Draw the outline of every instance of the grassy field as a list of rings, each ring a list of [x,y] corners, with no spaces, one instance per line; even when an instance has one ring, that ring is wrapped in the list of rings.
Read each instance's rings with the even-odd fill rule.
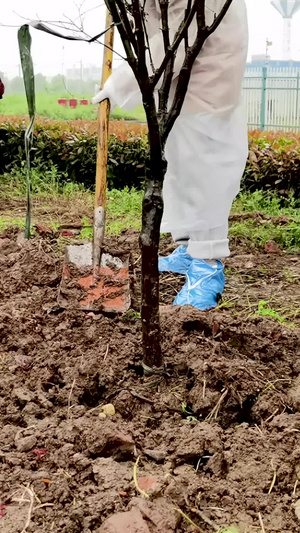
[[[58,104],[59,96],[55,94],[39,93],[36,96],[36,104],[37,114],[41,116],[58,120],[91,119],[97,118],[97,107],[89,103],[87,106],[79,105],[76,109],[72,109],[69,107],[64,107]],[[19,95],[6,95],[0,102],[0,114],[7,115],[27,115],[28,113],[25,95]],[[112,114],[112,118],[144,121],[145,119],[144,111],[142,107],[139,107],[130,113],[126,112],[119,108],[115,109]],[[88,100],[90,101],[93,95],[89,95]],[[78,96],[78,100],[82,97]]]
[[[236,242],[242,241],[251,249],[263,249],[267,242],[273,241],[281,248],[290,253],[300,253],[300,210],[296,208],[292,196],[284,202],[282,198],[275,194],[269,194],[258,191],[254,193],[240,193],[233,204],[229,234],[230,238]],[[56,170],[54,167],[51,171],[39,171],[32,168],[32,189],[34,197],[40,199],[45,198],[46,204],[50,198],[57,198],[58,203],[62,198],[73,199],[75,205],[81,205],[79,212],[87,212],[93,204],[93,193],[82,186],[74,183],[61,184]],[[122,191],[112,190],[108,192],[108,209],[107,234],[118,234],[123,230],[130,228],[140,229],[141,221],[141,212],[142,192],[127,188]],[[26,173],[17,169],[0,177],[0,197],[10,199],[24,197],[26,192]],[[15,219],[15,215],[5,214],[0,215],[0,231],[10,224],[24,225],[24,219]],[[83,229],[83,238],[91,238],[92,230],[87,222],[87,216],[82,217],[83,226],[89,226]],[[55,227],[62,222],[58,216],[53,219],[48,217],[43,223]]]

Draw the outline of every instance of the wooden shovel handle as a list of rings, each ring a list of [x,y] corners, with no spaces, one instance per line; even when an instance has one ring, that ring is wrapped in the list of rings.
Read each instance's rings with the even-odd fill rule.
[[[108,141],[108,131],[109,125],[110,105],[109,100],[106,99],[100,103],[99,107],[98,124],[97,162],[96,163],[96,178],[95,201],[95,208],[101,206],[105,209],[106,203],[107,175]],[[114,31],[113,26],[105,35],[105,41],[102,72],[101,89],[103,88],[104,84],[110,75],[112,70]],[[106,28],[109,28],[112,23],[112,20],[109,11],[107,11],[106,20]]]

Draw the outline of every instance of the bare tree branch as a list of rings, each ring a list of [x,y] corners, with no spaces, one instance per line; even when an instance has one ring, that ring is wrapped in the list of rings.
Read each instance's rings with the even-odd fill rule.
[[[160,9],[161,13],[162,27],[162,31],[164,46],[165,53],[167,53],[170,45],[169,27],[168,20],[168,12],[169,0],[159,0]]]
[[[16,25],[13,25],[0,23],[0,27],[16,28],[20,28],[20,24]]]
[[[134,50],[135,54],[137,54],[137,46],[134,34],[130,23],[124,2],[122,0],[117,2],[118,7],[120,14],[120,18],[124,26],[124,28],[127,34],[127,36]]]
[[[144,29],[145,38],[147,46],[147,50],[149,55],[149,58],[150,66],[152,70],[152,74],[154,74],[155,70],[154,61],[153,63],[152,53],[150,45],[149,38],[146,25],[145,16],[145,4],[146,0],[143,0],[142,17],[143,31]]]
[[[140,4],[139,0],[132,0],[132,13],[134,18],[135,26],[135,34],[137,46],[137,52],[139,75],[142,81],[148,80],[148,72],[146,62],[145,38],[143,28],[141,11],[140,10]]]
[[[191,4],[192,0],[188,0],[187,4],[187,8],[185,12],[185,20],[186,20],[190,12],[191,8]],[[185,42],[185,49],[186,51],[189,45],[188,36],[188,34],[187,33],[184,40]]]
[[[87,9],[81,13],[81,17],[82,17],[91,12],[96,10],[105,5],[105,3],[103,2],[99,4],[98,5],[91,8]],[[76,21],[77,19],[75,18],[74,20]],[[79,18],[78,16],[77,18]]]
[[[163,81],[161,86],[158,92],[159,96],[159,108],[158,115],[161,128],[164,123],[167,117],[167,112],[169,96],[174,72],[174,64],[176,52],[170,58],[166,66],[163,77]],[[168,22],[168,0],[161,0],[159,1],[161,13],[162,26],[162,30],[164,45],[165,55],[168,51],[170,46],[169,23]]]
[[[173,126],[181,111],[187,90],[191,74],[192,67],[196,58],[201,50],[206,39],[210,35],[216,30],[226,14],[233,0],[226,0],[225,4],[211,26],[206,26],[205,17],[205,0],[203,2],[199,2],[196,10],[197,28],[197,35],[194,44],[186,50],[185,58],[179,74],[173,102],[169,111],[168,116],[163,129],[162,138],[163,147]]]
[[[138,74],[137,61],[132,44],[128,36],[122,20],[117,5],[123,0],[104,0],[112,16],[113,21],[118,25],[118,28],[127,57],[127,60],[132,69],[135,76],[137,77]]]
[[[176,53],[178,48],[180,44],[187,34],[188,29],[196,13],[199,4],[199,0],[194,0],[193,5],[187,18],[183,20],[179,27],[178,31],[176,33],[172,44],[169,48],[160,66],[157,70],[155,74],[151,79],[151,85],[155,88],[163,73],[170,58]]]
[[[224,18],[228,11],[231,5],[233,0],[226,0],[226,2],[220,12],[218,16],[216,16],[214,21],[212,25],[208,28],[208,31],[209,35],[216,31],[216,30]]]
[[[112,51],[122,59],[127,61],[127,58],[123,57],[120,53],[113,49],[104,42],[99,41],[99,37],[106,33],[106,31],[102,32],[98,35],[93,37],[88,34],[84,31],[80,30],[75,24],[73,24],[72,33],[77,33],[81,36],[64,35],[57,32],[46,26],[44,21],[41,20],[31,21],[26,21],[34,28],[64,39],[69,40],[76,40],[91,43],[95,43],[99,44]],[[69,32],[71,28],[66,27],[65,24],[71,24],[63,21],[58,21],[58,24],[52,22],[51,25],[57,28],[62,29]]]

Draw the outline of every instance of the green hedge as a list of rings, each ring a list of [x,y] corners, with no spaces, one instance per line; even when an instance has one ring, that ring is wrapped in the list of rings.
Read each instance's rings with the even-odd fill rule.
[[[300,200],[300,144],[298,140],[296,146],[292,145],[288,145],[278,148],[270,145],[266,147],[262,147],[254,141],[250,139],[248,160],[242,180],[242,190],[246,190],[252,192],[258,190],[275,191],[284,196],[291,195]]]
[[[90,135],[87,131],[75,132],[61,132],[59,128],[46,127],[37,127],[31,156],[32,160],[32,166],[48,169],[55,165],[58,171],[68,176],[69,181],[79,182],[90,188],[94,187],[96,164],[97,138],[95,134]],[[145,159],[147,147],[146,137],[134,138],[129,137],[124,142],[115,135],[110,135],[109,142],[108,183],[109,188],[121,189],[127,186],[141,188],[144,180]],[[20,165],[25,158],[24,145],[24,137],[25,125],[16,126],[5,124],[0,127],[0,173],[8,172],[14,167]]]
[[[32,165],[46,170],[56,165],[58,172],[68,176],[68,180],[81,183],[88,187],[93,187],[95,176],[95,167],[97,143],[96,134],[83,128],[78,131],[70,129],[66,131],[66,125],[60,123],[50,124],[37,124],[32,155]],[[271,142],[267,136],[256,133],[250,136],[250,149],[248,161],[242,181],[242,189],[251,191],[260,190],[275,190],[284,195],[292,193],[295,197],[300,199],[300,146],[298,137],[272,136]],[[143,184],[147,151],[147,139],[145,135],[127,135],[120,136],[113,134],[109,139],[108,184],[110,188],[122,189],[126,186],[130,187],[141,188]],[[0,128],[0,173],[9,172],[14,166],[20,166],[25,157],[24,150],[24,123],[13,124],[1,123]]]

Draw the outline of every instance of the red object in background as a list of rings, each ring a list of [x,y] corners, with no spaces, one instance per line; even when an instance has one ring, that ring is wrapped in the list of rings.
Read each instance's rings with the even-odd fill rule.
[[[34,226],[38,234],[43,235],[51,235],[53,234],[53,230],[49,227],[39,224],[37,224]]]
[[[3,83],[0,77],[0,99],[4,98],[3,97],[4,91],[5,93],[5,88]]]
[[[74,237],[74,232],[73,232],[69,230],[62,230],[61,233],[62,236],[67,237]]]
[[[66,107],[67,105],[67,99],[59,99],[58,102],[58,104]]]
[[[80,100],[80,105],[88,105],[88,100],[87,99],[84,99]]]
[[[77,103],[78,103],[77,99],[70,99],[69,102],[69,106],[74,109],[75,108],[77,107]]]

